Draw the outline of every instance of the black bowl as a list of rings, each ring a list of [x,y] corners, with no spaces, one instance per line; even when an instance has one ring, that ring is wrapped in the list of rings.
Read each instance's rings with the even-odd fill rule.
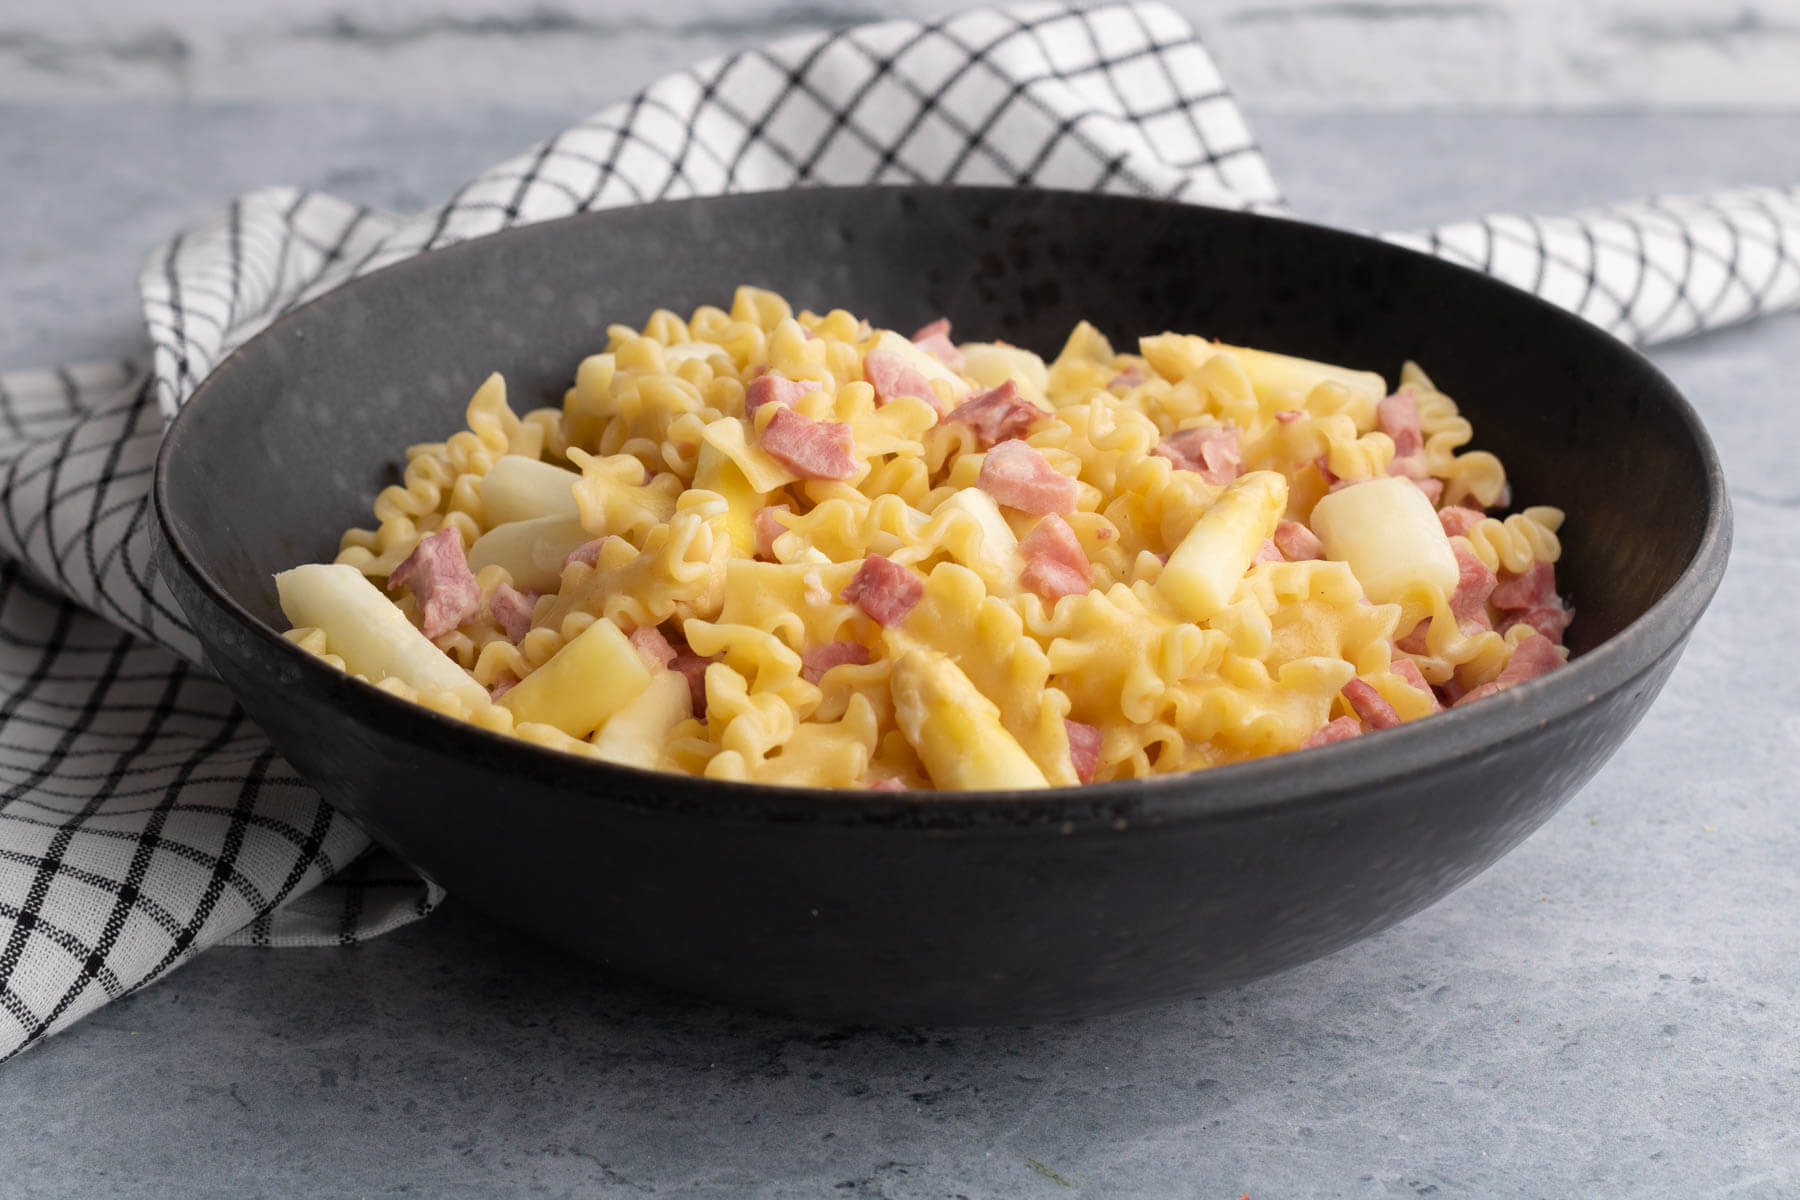
[[[227,359],[195,394],[165,438],[156,485],[163,570],[217,669],[285,756],[331,802],[464,901],[633,976],[758,1006],[863,1022],[1022,1023],[1125,1008],[1216,989],[1312,959],[1397,922],[1467,881],[1539,826],[1617,747],[1656,695],[1721,577],[1729,546],[1729,506],[1719,463],[1693,410],[1643,357],[1579,320],[1486,277],[1385,243],[1305,224],[1137,199],[1016,190],[891,188],[748,195],[614,210],[516,229],[396,265],[293,312]],[[1185,776],[1032,793],[858,794],[717,783],[596,764],[466,727],[351,680],[285,642],[271,575],[298,562],[330,559],[342,528],[361,523],[407,444],[451,433],[474,386],[492,369],[505,372],[517,407],[558,403],[580,357],[601,347],[606,323],[726,301],[740,281],[778,288],[799,306],[841,306],[902,330],[946,313],[964,337],[1003,338],[1050,354],[1083,316],[1122,343],[1170,328],[1396,374],[1404,358],[1418,359],[1474,420],[1479,444],[1502,455],[1520,499],[1568,510],[1559,580],[1578,605],[1571,666],[1486,701],[1370,738]]]

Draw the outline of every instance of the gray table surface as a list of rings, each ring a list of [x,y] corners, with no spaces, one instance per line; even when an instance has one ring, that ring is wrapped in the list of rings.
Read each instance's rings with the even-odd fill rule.
[[[1232,991],[1132,1015],[1034,1028],[881,1031],[832,1027],[652,998],[503,930],[451,901],[432,919],[353,950],[218,950],[0,1069],[0,1196],[583,1195],[974,1197],[1640,1196],[1800,1196],[1800,637],[1796,637],[1800,317],[1789,315],[1656,350],[1652,355],[1701,409],[1725,460],[1739,523],[1730,573],[1665,693],[1618,756],[1541,831],[1480,878],[1422,915],[1323,961]],[[132,283],[139,255],[246,187],[289,181],[404,210],[426,203],[481,166],[555,129],[576,113],[431,113],[366,106],[0,106],[0,369],[121,353],[138,344]],[[1800,116],[1267,116],[1255,124],[1298,212],[1341,224],[1394,227],[1520,207],[1550,212],[1647,192],[1800,181]]]

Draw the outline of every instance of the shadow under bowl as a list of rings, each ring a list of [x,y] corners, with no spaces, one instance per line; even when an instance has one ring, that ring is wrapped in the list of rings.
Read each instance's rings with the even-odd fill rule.
[[[1720,465],[1692,408],[1642,356],[1576,318],[1482,275],[1378,241],[1296,222],[1133,198],[1004,189],[832,189],[700,199],[580,215],[462,243],[367,276],[287,315],[229,357],[196,392],[166,435],[155,483],[162,570],[219,673],[283,754],[334,805],[465,902],[625,973],[700,995],[833,1019],[881,1023],[1028,1023],[1128,1008],[1221,988],[1321,956],[1419,911],[1483,870],[1547,819],[1614,751],[1651,703],[1716,587],[1728,556],[1730,516]],[[727,301],[741,282],[779,289],[798,307],[843,307],[902,330],[946,314],[965,338],[1006,340],[1050,355],[1083,317],[1120,343],[1169,328],[1394,374],[1404,359],[1419,360],[1473,421],[1477,445],[1502,456],[1519,500],[1567,510],[1558,582],[1577,604],[1570,666],[1481,703],[1349,743],[1182,776],[1024,793],[849,793],[739,785],[609,767],[472,729],[350,679],[284,641],[272,575],[299,562],[330,560],[341,529],[366,523],[375,492],[395,480],[403,446],[452,433],[477,381],[501,370],[518,408],[558,404],[580,358],[603,347],[607,323]]]

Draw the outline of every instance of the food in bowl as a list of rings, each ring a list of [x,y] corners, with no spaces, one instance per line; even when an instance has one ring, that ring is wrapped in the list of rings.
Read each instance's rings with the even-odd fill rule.
[[[375,499],[376,528],[346,532],[335,564],[305,564],[276,576],[290,641],[383,689],[495,732],[621,764],[719,778],[828,787],[991,789],[1061,786],[1195,770],[1361,736],[1476,700],[1561,666],[1571,610],[1555,589],[1562,512],[1543,506],[1491,517],[1510,502],[1503,464],[1479,449],[1455,403],[1410,363],[1391,392],[1381,375],[1170,332],[1141,338],[1136,353],[1118,353],[1092,325],[1079,324],[1053,362],[1006,343],[955,343],[941,320],[907,337],[842,311],[796,313],[779,294],[745,286],[731,304],[609,329],[606,350],[582,361],[562,406],[515,414],[498,375],[475,391],[464,432],[408,449],[404,480]]]

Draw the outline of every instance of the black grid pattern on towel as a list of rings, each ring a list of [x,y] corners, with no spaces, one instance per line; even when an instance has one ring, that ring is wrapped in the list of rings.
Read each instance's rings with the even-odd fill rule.
[[[812,185],[919,182],[1084,188],[1275,212],[1282,200],[1244,120],[1204,49],[1177,14],[1157,2],[1094,8],[1042,2],[924,22],[889,22],[737,52],[676,73],[470,181],[438,208],[404,219],[319,194],[278,188],[252,192],[150,255],[139,281],[152,355],[148,371],[124,363],[0,378],[0,898],[0,1060],[166,972],[210,944],[337,944],[372,935],[427,913],[440,894],[382,854],[293,775],[205,670],[182,616],[151,567],[148,487],[163,423],[225,354],[289,309],[351,278],[421,252],[521,223],[662,198]],[[1500,276],[1638,341],[1677,336],[1800,302],[1800,191],[1756,190],[1697,200],[1658,200],[1557,219],[1493,217],[1392,238]]]

